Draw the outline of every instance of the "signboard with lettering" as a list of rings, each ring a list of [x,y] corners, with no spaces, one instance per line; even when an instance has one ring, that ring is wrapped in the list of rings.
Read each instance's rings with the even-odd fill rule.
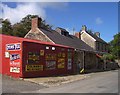
[[[44,56],[44,50],[40,50],[40,56]]]
[[[18,54],[10,54],[10,72],[19,73],[20,71],[20,55]]]
[[[46,70],[51,70],[56,69],[56,61],[46,61]]]
[[[19,43],[15,43],[13,44],[6,44],[6,49],[7,51],[11,51],[20,50],[21,48],[21,44]]]
[[[26,70],[27,72],[32,71],[43,71],[43,65],[26,65]]]
[[[67,66],[68,70],[72,69],[72,59],[68,59],[68,65]]]
[[[46,60],[56,60],[56,54],[51,54],[53,53],[49,54],[46,54],[45,57]]]
[[[59,58],[58,61],[58,66],[56,67],[60,68],[64,68],[65,66],[65,59],[63,58]]]

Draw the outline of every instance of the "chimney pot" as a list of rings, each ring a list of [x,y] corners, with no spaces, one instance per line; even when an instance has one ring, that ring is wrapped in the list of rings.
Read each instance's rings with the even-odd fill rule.
[[[83,31],[87,31],[87,29],[86,25],[83,25],[82,28]]]
[[[75,35],[76,37],[80,39],[81,37],[81,33],[80,32],[76,32]]]
[[[94,34],[98,37],[100,37],[100,32],[95,32]]]

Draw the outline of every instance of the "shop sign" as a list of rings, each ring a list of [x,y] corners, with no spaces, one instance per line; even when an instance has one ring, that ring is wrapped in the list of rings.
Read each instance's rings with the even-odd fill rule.
[[[51,70],[56,68],[56,61],[46,61],[46,70]]]
[[[68,59],[68,65],[67,66],[68,70],[72,69],[72,59]]]
[[[60,68],[64,68],[65,66],[65,59],[63,58],[59,58],[58,61],[58,66],[56,67]]]
[[[43,65],[26,65],[26,71],[29,71],[27,72],[32,71],[43,71]]]
[[[56,54],[46,54],[45,58],[47,59],[45,60],[56,60]]]
[[[36,63],[34,64],[39,63],[40,59],[40,53],[38,52],[29,52],[28,55],[28,62],[29,64]]]
[[[44,50],[40,50],[40,56],[44,56]]]
[[[12,61],[20,59],[20,55],[18,54],[11,54],[10,57],[11,62]]]
[[[20,68],[18,67],[10,67],[10,72],[19,73],[20,73]]]
[[[65,53],[60,52],[59,54],[58,52],[58,57],[63,58],[67,57],[66,56]]]
[[[5,58],[9,58],[10,56],[9,52],[5,52]]]
[[[21,48],[21,44],[19,43],[15,43],[13,44],[6,44],[6,50],[9,51],[16,50],[20,50]]]
[[[20,55],[18,54],[10,54],[10,72],[16,73],[20,73]]]

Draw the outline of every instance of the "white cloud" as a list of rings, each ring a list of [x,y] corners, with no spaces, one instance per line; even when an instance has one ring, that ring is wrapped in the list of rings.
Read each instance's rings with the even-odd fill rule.
[[[96,24],[102,24],[103,22],[103,20],[99,17],[97,18],[96,18],[95,22],[96,20]]]
[[[62,4],[54,3],[43,3],[37,2],[39,3],[35,2],[31,2],[33,3],[17,3],[17,7],[15,8],[7,7],[9,6],[2,3],[0,5],[0,9],[2,9],[2,11],[0,13],[0,17],[4,18],[2,19],[6,19],[6,18],[10,20],[12,24],[13,24],[20,21],[22,18],[29,14],[34,15],[38,15],[44,19],[48,16],[46,16],[46,12],[45,8],[48,7],[54,8],[58,8],[62,6],[65,7],[65,4],[61,3]]]

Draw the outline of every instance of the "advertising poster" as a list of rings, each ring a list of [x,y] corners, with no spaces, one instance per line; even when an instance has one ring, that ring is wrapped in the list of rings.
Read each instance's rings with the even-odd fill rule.
[[[20,54],[10,54],[10,72],[19,73],[20,73]]]
[[[46,61],[46,70],[51,70],[56,69],[56,61]]]
[[[6,50],[9,51],[16,51],[21,50],[21,44],[19,43],[15,43],[11,44],[6,44]]]
[[[43,65],[26,65],[26,70],[27,72],[34,71],[43,71]]]
[[[32,63],[36,64],[34,63],[39,63],[40,59],[40,53],[38,52],[29,52],[28,55],[28,63],[30,64],[34,64]]]
[[[44,56],[44,50],[40,50],[40,56]]]
[[[72,59],[68,59],[68,67],[67,65],[68,69],[68,70],[72,69]]]
[[[65,59],[63,58],[59,58],[58,61],[58,68],[64,68],[65,66]]]
[[[56,60],[56,54],[46,54],[45,57],[46,60]]]

